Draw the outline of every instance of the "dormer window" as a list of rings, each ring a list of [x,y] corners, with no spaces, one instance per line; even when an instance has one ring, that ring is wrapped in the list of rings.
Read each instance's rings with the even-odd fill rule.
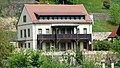
[[[37,17],[40,17],[36,19],[43,20],[81,20],[85,19],[85,15],[40,15]]]
[[[24,15],[23,18],[23,22],[26,22],[26,15]]]
[[[81,17],[80,19],[83,20],[85,18]]]

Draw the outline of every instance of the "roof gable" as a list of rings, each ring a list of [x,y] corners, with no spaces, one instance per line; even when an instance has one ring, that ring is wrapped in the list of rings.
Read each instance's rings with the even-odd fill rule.
[[[120,24],[117,26],[116,27],[108,37],[109,38],[113,38],[117,36],[120,31],[119,32],[120,26]]]

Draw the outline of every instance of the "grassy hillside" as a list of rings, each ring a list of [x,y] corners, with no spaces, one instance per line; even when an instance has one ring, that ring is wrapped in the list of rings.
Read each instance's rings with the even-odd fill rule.
[[[107,21],[103,20],[95,20],[93,26],[93,32],[109,32],[113,31],[113,29],[117,26],[115,26],[111,24]]]

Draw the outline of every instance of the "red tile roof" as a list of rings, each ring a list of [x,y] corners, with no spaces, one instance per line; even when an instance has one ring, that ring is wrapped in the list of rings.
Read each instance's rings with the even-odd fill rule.
[[[89,22],[90,24],[92,20],[91,19],[85,8],[82,4],[78,5],[58,5],[44,4],[25,4],[25,8],[27,9],[29,16],[30,14],[31,20],[35,23],[40,23],[45,22],[46,23],[55,22],[53,23],[58,22],[62,22],[60,23],[65,22],[69,22],[74,23],[77,22],[75,23],[83,22],[81,23],[85,22],[83,23],[87,22],[88,23]],[[55,20],[57,21],[53,20],[38,20],[36,17],[34,13],[41,15],[85,15],[85,20]]]
[[[108,37],[109,38],[113,38],[117,36],[117,32],[120,27],[120,24],[117,26],[116,27]]]

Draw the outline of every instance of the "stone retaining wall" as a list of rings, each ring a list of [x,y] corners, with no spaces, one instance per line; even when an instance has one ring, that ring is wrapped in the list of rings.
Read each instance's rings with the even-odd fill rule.
[[[103,40],[107,39],[107,37],[112,33],[110,32],[93,32],[92,35],[92,39],[95,40]]]

